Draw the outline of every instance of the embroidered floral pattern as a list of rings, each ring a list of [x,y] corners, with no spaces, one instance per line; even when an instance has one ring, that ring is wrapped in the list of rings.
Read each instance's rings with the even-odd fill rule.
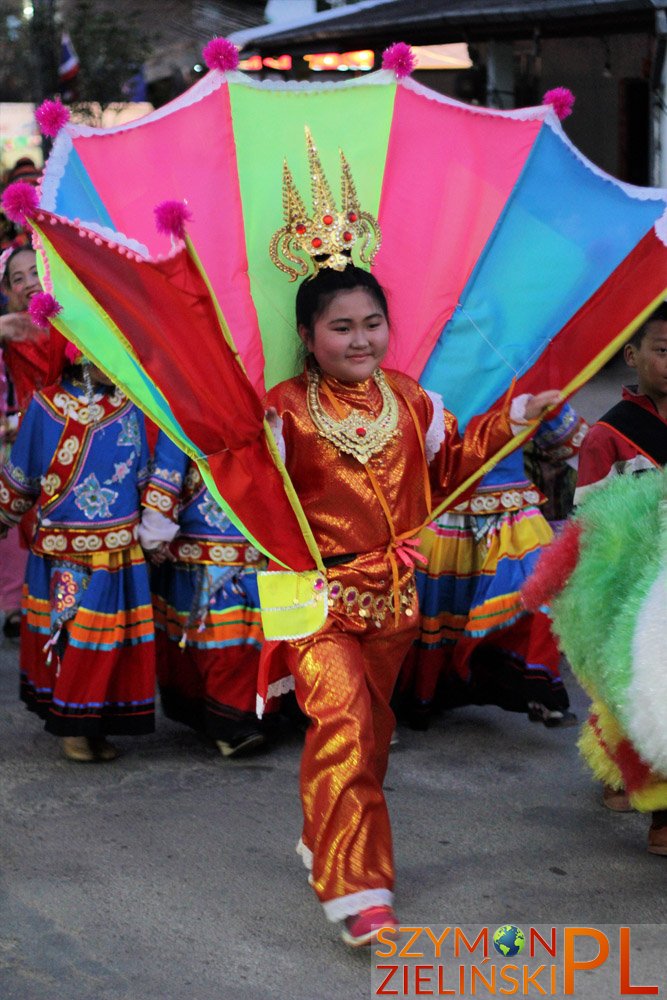
[[[19,467],[15,465],[9,460],[5,463],[4,471],[7,477],[17,485],[27,490],[34,491],[38,490],[40,485],[40,481],[39,477],[31,478]]]
[[[51,580],[50,594],[51,604],[55,612],[60,615],[74,607],[76,597],[78,593],[78,584],[74,576],[70,570],[56,570],[53,574]]]
[[[53,571],[50,582],[50,615],[52,636],[67,621],[75,617],[83,595],[88,586],[91,572],[89,568],[64,561]]]
[[[206,496],[197,508],[203,517],[207,525],[216,529],[221,532],[225,530],[231,523],[229,519],[214,500],[211,496]]]
[[[62,485],[60,477],[55,473],[52,472],[42,478],[42,492],[48,497],[52,497]]]
[[[111,517],[111,507],[119,495],[116,491],[102,487],[94,473],[90,473],[79,486],[73,487],[76,498],[75,503],[89,521],[97,518]]]
[[[179,508],[178,497],[173,495],[162,489],[158,486],[150,485],[145,494],[143,501],[144,505],[155,510],[159,513],[176,518],[178,515]]]
[[[95,395],[92,405],[88,405],[86,398],[73,397],[66,390],[55,394],[53,401],[55,408],[67,418],[84,425],[100,420],[104,415],[104,409],[98,401],[103,397],[99,393]]]
[[[110,478],[105,480],[105,484],[121,483],[127,476],[130,473],[132,465],[136,457],[135,451],[132,451],[127,460],[119,463],[114,463],[114,475]]]
[[[179,471],[165,468],[158,468],[156,467],[153,472],[153,477],[167,483],[180,487],[182,483],[182,476]]]
[[[136,413],[133,412],[128,415],[121,417],[121,430],[117,442],[118,446],[129,446],[139,451],[141,447],[141,442],[139,426]]]
[[[191,493],[195,493],[202,483],[201,475],[196,464],[192,464],[188,470],[185,481],[186,489]]]

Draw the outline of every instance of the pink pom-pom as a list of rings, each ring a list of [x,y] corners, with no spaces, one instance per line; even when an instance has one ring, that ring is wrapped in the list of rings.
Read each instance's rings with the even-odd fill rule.
[[[551,104],[558,118],[562,121],[572,113],[575,97],[572,91],[564,87],[559,87],[548,91],[543,95],[543,104]]]
[[[239,50],[232,42],[227,39],[221,37],[217,37],[210,40],[204,47],[202,51],[203,60],[210,69],[217,69],[223,72],[228,72],[236,69],[239,62]]]
[[[184,202],[173,200],[167,200],[157,205],[154,209],[156,228],[160,233],[180,239],[184,239],[186,223],[191,220],[192,216]]]
[[[7,187],[2,195],[1,203],[4,211],[10,221],[20,225],[25,225],[28,216],[36,213],[39,201],[37,191],[33,185],[24,181],[17,181]]]
[[[384,69],[392,70],[398,79],[409,76],[414,70],[416,63],[415,57],[410,46],[403,42],[397,42],[390,46],[383,52],[382,67]]]
[[[54,101],[46,100],[35,110],[35,118],[42,134],[51,138],[55,137],[58,133],[69,120],[71,111],[58,100]]]
[[[82,356],[82,353],[76,345],[71,342],[67,342],[65,349],[65,356],[68,362],[75,364],[79,362]]]
[[[567,523],[559,536],[542,552],[532,575],[528,578],[521,591],[522,601],[527,610],[535,612],[564,588],[576,566],[579,558],[582,524],[575,520]]]
[[[62,307],[51,294],[43,291],[32,296],[29,305],[29,312],[32,322],[37,326],[43,328],[47,327],[50,319],[62,311]]]

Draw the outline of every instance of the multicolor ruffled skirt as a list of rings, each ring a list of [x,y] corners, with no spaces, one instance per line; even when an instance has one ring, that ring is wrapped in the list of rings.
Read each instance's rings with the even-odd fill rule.
[[[75,562],[30,553],[23,595],[20,661],[21,669],[20,695],[27,707],[45,720],[46,730],[59,736],[95,736],[119,734],[145,734],[154,731],[155,650],[153,620],[147,568],[139,545],[114,554],[103,552],[77,557]]]
[[[445,514],[423,532],[421,550],[428,560],[427,568],[416,571],[421,617],[420,638],[403,671],[402,689],[411,689],[417,702],[430,705],[439,690],[444,706],[467,704],[497,704],[509,710],[528,711],[531,704],[544,706],[551,711],[564,711],[570,704],[559,673],[559,654],[546,613],[528,614],[521,604],[520,589],[533,569],[542,547],[552,541],[552,530],[537,507],[528,506],[522,509],[489,516]]]
[[[163,708],[166,715],[218,740],[227,740],[243,726],[257,720],[255,715],[259,658],[263,638],[255,568],[177,563],[165,563],[153,571],[152,582],[158,653],[158,680]]]

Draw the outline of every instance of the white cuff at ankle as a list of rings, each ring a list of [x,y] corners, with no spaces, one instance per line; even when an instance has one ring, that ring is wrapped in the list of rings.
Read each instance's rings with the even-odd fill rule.
[[[370,907],[382,905],[391,906],[393,902],[393,892],[385,888],[378,888],[365,890],[322,902],[326,918],[332,922],[338,922],[349,916],[353,916]]]

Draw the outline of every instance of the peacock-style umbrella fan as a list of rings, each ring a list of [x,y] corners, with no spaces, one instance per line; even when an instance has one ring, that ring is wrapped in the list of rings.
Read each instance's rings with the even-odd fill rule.
[[[566,95],[556,94],[542,107],[503,112],[466,105],[428,90],[409,79],[409,50],[399,44],[387,52],[383,70],[343,84],[255,82],[236,71],[237,52],[225,39],[215,39],[203,52],[211,71],[174,102],[130,124],[104,130],[71,124],[58,106],[41,115],[57,136],[45,171],[38,216],[29,210],[45,260],[45,283],[63,307],[52,323],[107,371],[201,465],[217,499],[258,546],[291,571],[322,569],[313,539],[277,457],[266,444],[257,394],[295,373],[298,343],[294,327],[294,284],[271,263],[270,240],[284,223],[281,189],[285,159],[308,212],[310,180],[303,131],[309,129],[333,191],[337,189],[343,150],[361,208],[378,218],[383,240],[371,268],[388,293],[393,335],[387,365],[405,371],[442,395],[463,428],[472,415],[500,405],[514,381],[517,393],[547,387],[573,393],[605,362],[667,291],[667,191],[625,185],[602,172],[568,142],[555,109]],[[182,248],[181,227],[156,229],[153,207],[166,201],[187,203],[188,247]],[[228,388],[224,374],[241,361]]]

